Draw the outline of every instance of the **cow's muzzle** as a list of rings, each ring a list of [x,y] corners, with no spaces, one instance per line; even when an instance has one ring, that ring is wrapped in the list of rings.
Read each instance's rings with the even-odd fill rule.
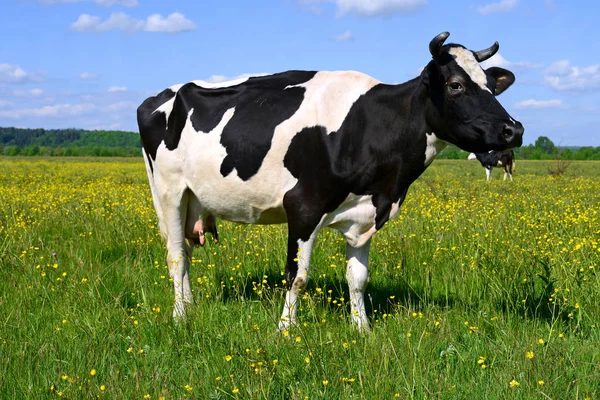
[[[521,123],[517,121],[513,123],[509,124],[504,124],[502,133],[504,138],[511,147],[516,147],[522,145],[522,140],[524,129]]]

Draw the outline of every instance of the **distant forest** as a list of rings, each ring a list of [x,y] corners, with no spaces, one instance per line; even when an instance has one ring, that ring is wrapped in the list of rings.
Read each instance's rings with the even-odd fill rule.
[[[557,146],[547,137],[541,136],[532,144],[513,149],[516,159],[531,160],[553,160],[557,159],[570,160],[600,160],[600,147],[585,146],[579,147],[563,147]],[[436,158],[441,159],[466,159],[469,153],[462,150],[454,146],[449,146]]]
[[[27,129],[8,127],[0,127],[0,155],[11,156],[115,156],[137,157],[141,156],[141,144],[139,134],[134,132],[97,130],[91,131],[76,129],[58,129],[54,130],[38,129]],[[578,160],[600,160],[600,147],[557,147],[548,137],[540,136],[533,144],[514,149],[516,159],[535,160],[551,160],[555,159]],[[450,145],[436,158],[443,159],[466,159],[469,153]]]
[[[78,129],[58,129],[54,130],[38,129],[27,129],[8,127],[0,127],[0,154],[11,156],[99,156],[141,156],[141,145],[139,133],[120,131],[109,131],[101,130],[89,131]]]

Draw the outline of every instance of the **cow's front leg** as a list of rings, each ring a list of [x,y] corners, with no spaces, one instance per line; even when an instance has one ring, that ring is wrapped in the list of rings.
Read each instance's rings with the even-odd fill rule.
[[[364,294],[369,280],[368,271],[368,262],[371,238],[365,244],[358,248],[353,247],[349,244],[346,245],[346,251],[347,265],[346,276],[349,287],[352,320],[357,326],[360,332],[369,330],[369,324],[366,313],[364,299]]]
[[[307,232],[307,226],[300,228],[295,220],[288,223],[289,230],[288,243],[288,250],[285,275],[285,279],[287,288],[284,307],[279,324],[279,329],[282,331],[289,329],[290,325],[296,324],[296,313],[299,295],[305,288],[308,282],[308,277],[312,251],[320,226],[315,226],[309,236],[304,239],[298,237],[301,231]]]

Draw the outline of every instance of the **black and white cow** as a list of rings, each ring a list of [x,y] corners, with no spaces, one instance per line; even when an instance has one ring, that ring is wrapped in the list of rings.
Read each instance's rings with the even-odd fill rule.
[[[517,165],[514,159],[514,154],[513,150],[505,151],[496,151],[492,150],[491,152],[473,153],[469,154],[468,159],[473,160],[477,159],[486,170],[486,180],[490,180],[492,175],[492,168],[497,167],[504,169],[504,182],[507,178],[509,175],[511,182],[513,179],[512,175],[513,167]]]
[[[169,270],[174,282],[175,298],[174,317],[184,316],[186,304],[192,301],[189,272],[192,243],[204,245],[206,231],[216,237],[216,218],[255,224],[288,223],[288,251],[285,272],[287,292],[279,329],[285,329],[295,322],[298,295],[307,283],[313,245],[321,228],[328,227],[338,229],[346,237],[347,277],[349,283],[352,319],[360,329],[368,328],[363,296],[368,280],[368,255],[372,236],[397,214],[410,186],[425,170],[448,142],[473,153],[508,149],[522,144],[523,126],[509,115],[495,98],[514,82],[514,74],[496,66],[483,71],[479,64],[499,50],[497,42],[487,50],[473,52],[460,45],[444,43],[449,34],[445,32],[435,37],[429,45],[432,58],[419,77],[398,85],[385,84],[359,72],[345,71],[329,72],[293,71],[214,84],[198,81],[173,86],[146,100],[138,109],[138,120],[148,176],[161,232],[166,238]]]

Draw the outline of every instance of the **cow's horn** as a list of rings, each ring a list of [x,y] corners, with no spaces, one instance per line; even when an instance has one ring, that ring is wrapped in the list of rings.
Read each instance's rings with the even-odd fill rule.
[[[449,36],[449,32],[442,32],[436,36],[432,39],[429,45],[430,53],[435,60],[438,56],[441,48],[445,41]]]
[[[474,52],[473,52],[475,59],[479,62],[485,61],[486,60],[492,57],[498,51],[499,47],[499,43],[496,41],[492,46],[486,49],[480,51]]]

